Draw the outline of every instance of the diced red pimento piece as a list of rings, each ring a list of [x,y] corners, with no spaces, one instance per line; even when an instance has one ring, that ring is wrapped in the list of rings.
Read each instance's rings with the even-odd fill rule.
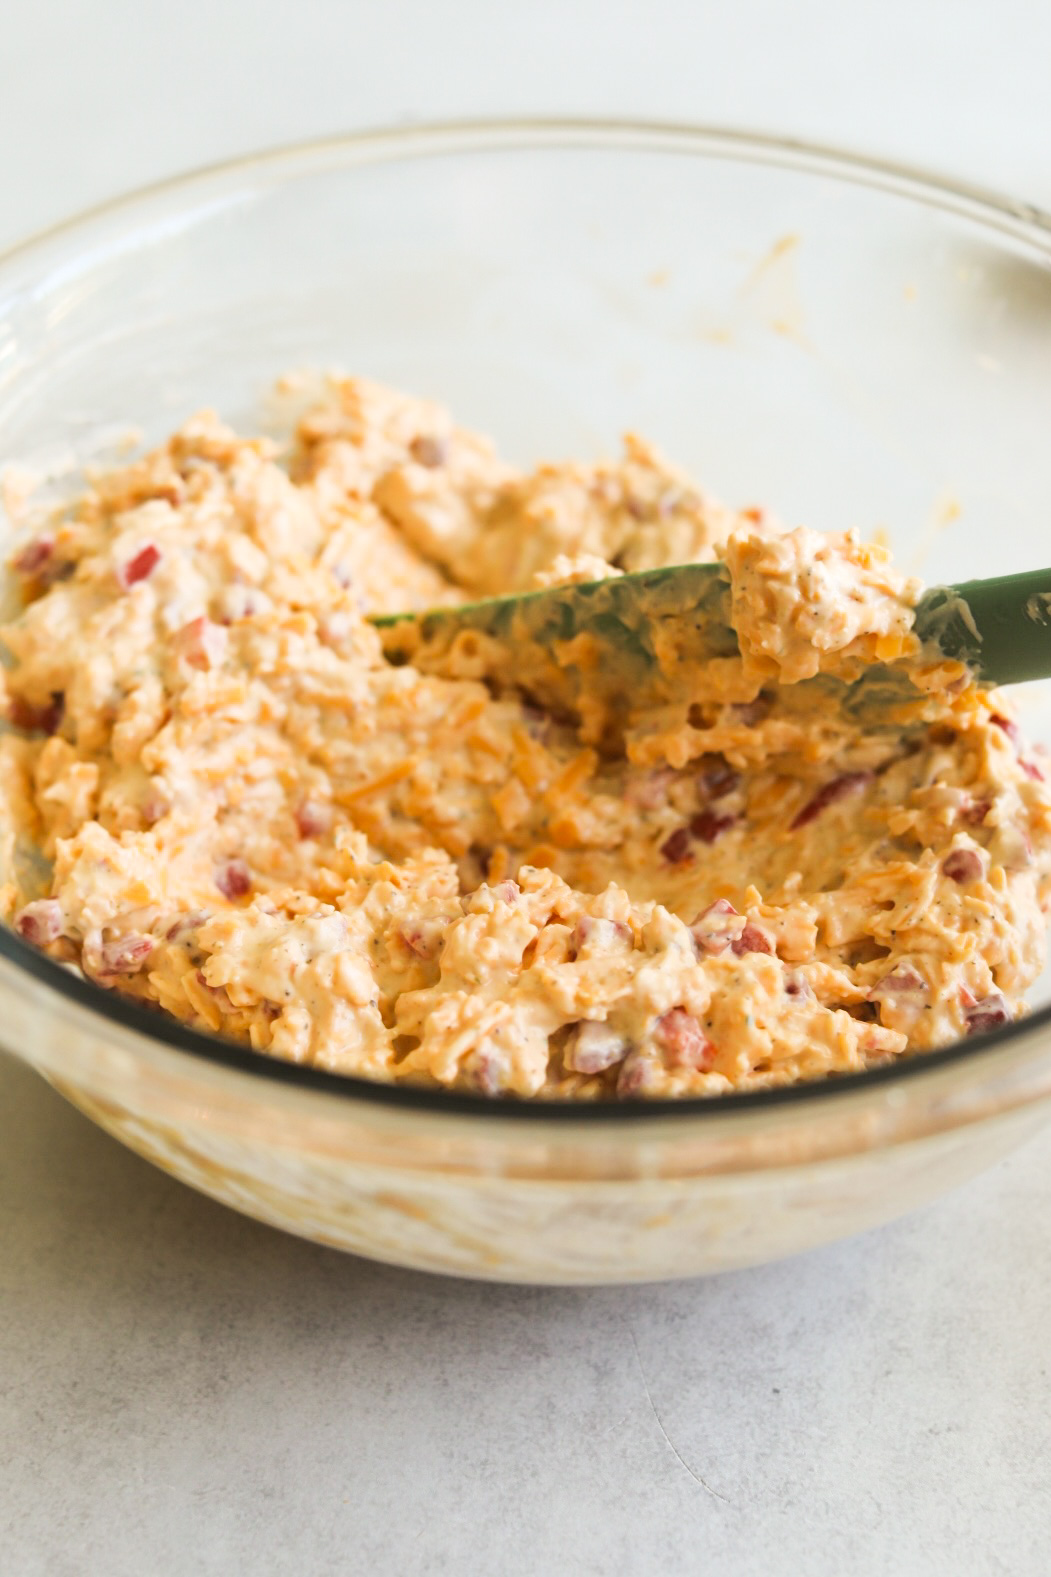
[[[700,501],[697,495],[689,488],[668,487],[663,490],[657,500],[657,513],[660,518],[664,519],[681,509],[696,509],[699,505]]]
[[[40,573],[49,562],[54,554],[55,543],[51,537],[41,536],[27,543],[13,560],[13,568],[20,574],[28,578],[39,577]]]
[[[217,613],[218,621],[224,626],[254,617],[268,610],[271,605],[269,597],[257,588],[239,583],[234,583],[223,588],[213,601],[213,610]],[[321,626],[322,638],[327,641],[329,637],[325,632],[326,624],[344,620],[346,628],[343,633],[348,633],[351,626],[350,616],[344,610],[322,617]]]
[[[925,980],[909,962],[902,962],[873,986],[868,993],[870,999],[877,999],[883,996],[914,995],[925,993],[927,989]]]
[[[173,649],[178,657],[191,667],[205,670],[217,667],[223,660],[228,639],[226,630],[206,617],[200,616],[190,621],[175,632],[172,638]]]
[[[171,810],[170,802],[165,795],[158,790],[154,789],[148,791],[141,805],[141,814],[147,825],[152,826],[169,814]]]
[[[438,468],[445,464],[449,456],[449,447],[447,439],[438,435],[422,434],[414,438],[409,446],[411,456],[417,463],[426,468]]]
[[[1045,774],[1039,764],[1030,758],[1023,757],[1021,753],[1024,741],[1016,722],[999,714],[992,713],[989,720],[1004,732],[1014,746],[1019,758],[1019,763],[1028,777],[1035,781],[1045,781]]]
[[[735,720],[747,727],[753,727],[765,719],[771,709],[772,702],[769,697],[762,694],[751,702],[734,704],[732,710]]]
[[[130,932],[122,936],[105,940],[102,944],[99,954],[99,969],[102,974],[133,974],[141,970],[154,948],[155,943],[152,937],[139,933]]]
[[[424,960],[431,960],[437,957],[441,951],[445,932],[448,927],[448,922],[443,916],[426,916],[404,921],[398,928],[398,934],[406,947],[418,957]]]
[[[689,824],[690,835],[708,845],[714,843],[719,836],[733,826],[738,819],[735,815],[718,813],[711,810],[705,810],[696,815]]]
[[[315,839],[323,836],[330,830],[332,823],[332,808],[324,802],[306,797],[297,807],[294,813],[296,825],[300,836],[305,839]]]
[[[972,799],[961,813],[961,819],[969,825],[979,826],[983,824],[992,806],[992,801],[988,799]]]
[[[965,885],[980,879],[984,873],[984,865],[981,855],[975,850],[967,848],[955,848],[942,861],[942,872],[948,878],[958,884]]]
[[[629,1049],[628,1042],[606,1023],[595,1021],[582,1021],[574,1027],[562,1056],[567,1070],[587,1075],[595,1075],[605,1071],[623,1060]]]
[[[725,898],[718,898],[711,903],[697,918],[694,923],[706,918],[718,916],[735,916],[739,913],[731,902]]]
[[[712,754],[701,757],[697,780],[699,789],[707,798],[714,799],[722,798],[733,791],[740,781],[740,775],[729,763],[723,755]]]
[[[673,864],[680,864],[688,862],[693,859],[689,827],[680,827],[671,833],[660,846],[660,852],[664,859]]]
[[[765,932],[751,922],[747,922],[738,938],[731,942],[731,948],[735,955],[740,956],[750,953],[760,953],[772,955],[775,950],[772,942]]]
[[[570,941],[571,953],[575,959],[582,950],[590,944],[593,950],[602,950],[610,948],[616,943],[633,945],[634,937],[631,927],[625,923],[604,918],[584,915],[576,923]]]
[[[228,861],[217,870],[215,878],[217,886],[226,898],[233,901],[246,895],[252,889],[252,881],[249,869],[244,860],[235,858]]]
[[[11,697],[8,706],[8,719],[12,725],[30,732],[41,732],[51,736],[57,732],[63,718],[65,707],[64,693],[54,692],[49,703],[39,707],[16,695]]]
[[[55,899],[40,899],[29,903],[19,912],[14,921],[15,930],[26,940],[37,946],[44,946],[58,939],[63,935],[64,915],[60,904]]]
[[[968,1035],[984,1033],[1010,1021],[1012,1015],[1002,994],[998,991],[993,991],[984,998],[974,1002],[969,1006],[965,1006],[965,1015]]]
[[[491,1047],[483,1045],[475,1049],[463,1063],[462,1068],[470,1084],[482,1094],[491,1097],[499,1095],[507,1082],[506,1060]]]
[[[697,916],[690,927],[692,937],[699,953],[715,955],[731,950],[738,957],[751,953],[774,955],[776,951],[773,941],[763,929],[739,914],[729,899],[721,898],[716,900]]]
[[[617,1095],[622,1098],[629,1098],[647,1093],[654,1088],[662,1074],[660,1062],[651,1050],[635,1049],[630,1052],[621,1065],[617,1080],[616,1089]]]
[[[545,740],[550,732],[552,724],[551,716],[535,705],[523,702],[521,706],[521,719],[526,732],[531,738],[541,741]]]
[[[694,942],[699,952],[712,955],[724,952],[740,938],[748,923],[738,912],[730,901],[723,897],[715,900],[704,910],[696,916],[690,928]]]
[[[682,1007],[675,1007],[663,1014],[656,1022],[653,1033],[654,1039],[665,1053],[669,1067],[709,1071],[715,1056],[715,1049],[705,1034],[697,1018]]]
[[[118,578],[123,588],[127,589],[150,576],[161,559],[161,553],[154,544],[148,543],[123,564],[118,572]]]
[[[207,912],[197,911],[192,911],[183,915],[172,924],[165,933],[168,941],[175,941],[195,931],[203,925],[211,918]]]
[[[338,647],[346,641],[355,627],[356,621],[350,612],[345,609],[339,609],[334,612],[322,615],[319,621],[319,635],[323,643],[331,647]],[[240,613],[231,612],[225,622],[233,622],[238,619],[250,617],[259,610],[248,607]]]
[[[436,957],[440,947],[440,935],[435,929],[419,924],[407,923],[398,929],[398,934],[405,947],[421,959],[429,961]]]
[[[823,785],[799,811],[790,825],[790,830],[798,830],[816,819],[825,809],[849,796],[862,790],[872,780],[872,773],[867,770],[843,774]]]

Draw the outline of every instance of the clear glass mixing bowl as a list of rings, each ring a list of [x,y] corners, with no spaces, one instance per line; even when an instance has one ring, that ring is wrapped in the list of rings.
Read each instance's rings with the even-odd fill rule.
[[[517,123],[442,127],[358,136],[269,154],[163,185],[67,224],[0,259],[0,458],[48,471],[62,487],[132,424],[153,441],[205,403],[251,430],[264,422],[267,387],[286,368],[337,366],[443,400],[520,462],[610,450],[624,427],[643,430],[729,502],[768,504],[791,523],[886,532],[904,566],[938,581],[1046,563],[1051,497],[1051,223],[1024,206],[865,160],[758,136],[631,124]],[[692,1103],[554,1109],[380,1087],[275,1063],[138,1011],[44,959],[7,932],[0,934],[0,1038],[121,1139],[197,1187],[281,1227],[379,1258],[471,1275],[550,1282],[639,1280],[707,1271],[773,1258],[890,1217],[979,1169],[1035,1128],[1051,1109],[1051,990],[1041,981],[1027,1022],[895,1069],[790,1091]],[[1028,732],[1051,739],[1051,685],[1022,697]]]

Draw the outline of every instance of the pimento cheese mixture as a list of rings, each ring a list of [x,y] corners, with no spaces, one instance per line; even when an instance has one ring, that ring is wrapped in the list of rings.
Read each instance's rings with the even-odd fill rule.
[[[637,436],[616,463],[549,465],[521,475],[439,407],[354,379],[320,385],[286,452],[200,414],[148,457],[99,477],[16,553],[26,608],[1,634],[7,653],[2,803],[8,845],[32,843],[50,864],[44,890],[4,889],[5,913],[22,935],[103,986],[269,1055],[352,1074],[524,1097],[687,1096],[766,1087],[879,1065],[1009,1021],[1044,962],[1051,851],[1051,801],[1040,762],[1021,740],[1004,699],[921,651],[909,630],[920,587],[895,573],[881,550],[720,507]],[[619,723],[550,713],[515,685],[515,663],[471,637],[428,663],[393,665],[366,615],[713,557],[728,565],[739,653],[684,676],[681,703],[625,710]],[[835,692],[872,663],[897,664],[914,680],[918,702],[906,724],[852,714]]]

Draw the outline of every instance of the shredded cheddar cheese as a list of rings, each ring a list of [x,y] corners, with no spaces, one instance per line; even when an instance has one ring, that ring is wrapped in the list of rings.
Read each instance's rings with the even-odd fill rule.
[[[923,654],[911,630],[919,586],[898,576],[883,549],[724,509],[635,435],[615,463],[546,465],[520,475],[440,408],[361,381],[334,378],[317,387],[286,455],[200,414],[156,451],[93,482],[17,551],[26,608],[1,634],[11,659],[2,694],[11,730],[0,743],[4,845],[33,844],[51,864],[45,891],[3,887],[4,911],[23,935],[104,986],[267,1054],[344,1072],[521,1097],[622,1098],[720,1094],[845,1073],[925,1051],[1014,1018],[1043,963],[1051,860],[1051,801],[1041,759],[1020,737],[1004,698],[978,689],[959,665]],[[468,631],[436,663],[388,663],[366,615],[718,556],[728,567],[739,652],[693,667],[671,638],[659,657],[676,681],[667,704],[611,718],[586,696],[575,719],[539,708],[510,652]],[[876,663],[907,670],[918,702],[902,726],[840,706],[837,697]],[[591,635],[534,658],[596,671],[604,652]]]

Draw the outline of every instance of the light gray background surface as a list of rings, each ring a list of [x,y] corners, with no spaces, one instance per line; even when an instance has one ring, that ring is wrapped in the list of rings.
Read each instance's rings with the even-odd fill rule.
[[[434,1279],[371,1265],[280,1236],[196,1196],[116,1146],[20,1066],[0,1058],[0,1568],[6,1577],[206,1573],[737,1574],[1033,1574],[1047,1572],[1051,1511],[1050,1135],[948,1200],[905,1222],[791,1263],[702,1283],[623,1291],[516,1290]],[[515,9],[478,0],[153,0],[29,0],[5,12],[0,68],[0,244],[137,183],[259,146],[380,122],[517,112],[627,113],[785,130],[909,160],[1051,204],[1051,10],[1018,0],[894,0],[846,7],[834,0],[739,0],[733,5],[537,0]]]

